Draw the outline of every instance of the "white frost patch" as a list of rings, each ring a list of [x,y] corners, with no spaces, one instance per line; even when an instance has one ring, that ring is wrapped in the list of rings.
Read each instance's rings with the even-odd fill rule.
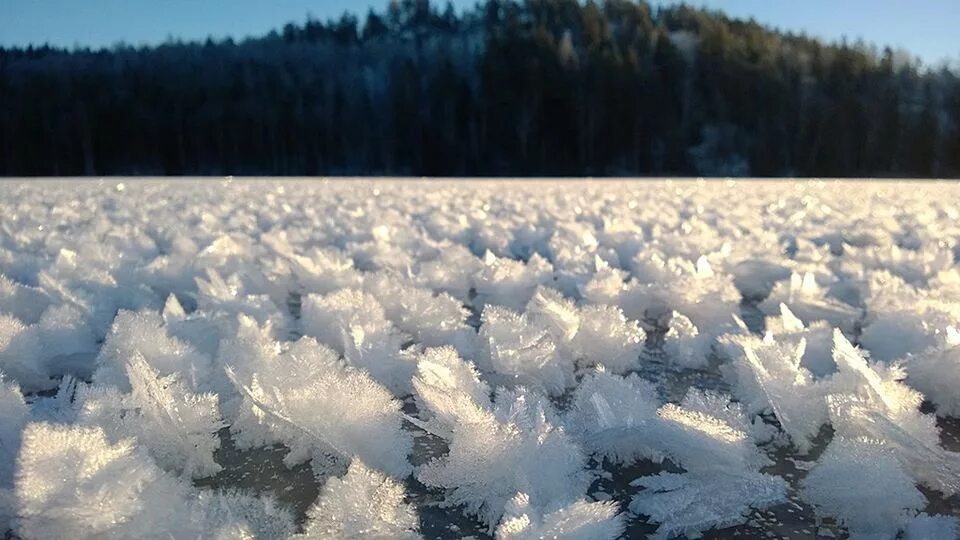
[[[221,351],[225,361],[231,360],[236,363],[226,369],[241,398],[230,426],[240,444],[249,447],[281,441],[292,449],[283,460],[289,466],[311,459],[315,471],[321,477],[327,474],[330,463],[343,465],[355,456],[372,466],[399,478],[406,476],[412,468],[406,458],[412,446],[411,436],[401,429],[400,404],[387,389],[375,381],[366,373],[344,365],[330,349],[307,337],[294,342],[279,343],[272,340],[250,319],[243,319],[239,335]],[[351,406],[343,407],[344,396],[350,396]]]
[[[501,390],[491,405],[463,367],[449,366],[462,373],[455,379],[450,376],[432,383],[416,381],[418,396],[437,418],[445,421],[449,430],[436,433],[447,439],[450,449],[448,454],[433,460],[420,468],[416,477],[425,485],[444,488],[446,505],[464,505],[467,512],[476,516],[491,529],[498,523],[509,500],[518,492],[527,493],[541,511],[554,512],[584,496],[590,480],[584,468],[586,457],[573,439],[556,422],[556,415],[546,398],[521,388],[516,391]],[[425,366],[423,371],[429,372],[432,368]]]
[[[529,496],[519,492],[508,504],[503,519],[496,530],[495,536],[497,540],[534,540],[548,538],[563,540],[613,540],[620,537],[625,527],[624,516],[618,513],[617,504],[610,502],[595,502],[577,501],[561,509],[544,516],[530,503]]]
[[[347,540],[362,540],[368,538],[389,538],[401,540],[411,540],[420,539],[418,517],[413,507],[404,502],[405,490],[398,482],[354,459],[344,478],[328,478],[318,499],[307,512],[308,519],[303,532],[293,537],[299,540],[337,538]]]

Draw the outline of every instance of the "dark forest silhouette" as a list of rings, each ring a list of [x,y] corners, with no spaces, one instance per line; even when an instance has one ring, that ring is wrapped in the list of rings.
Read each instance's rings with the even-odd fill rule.
[[[0,175],[213,174],[325,175],[332,174],[477,175],[960,176],[960,80],[948,69],[931,70],[901,54],[850,43],[829,44],[686,6],[652,9],[648,4],[618,0],[582,3],[572,0],[488,1],[463,14],[419,0],[403,0],[361,21],[349,14],[329,23],[311,20],[256,39],[164,44],[156,47],[66,50],[53,48],[0,49]]]

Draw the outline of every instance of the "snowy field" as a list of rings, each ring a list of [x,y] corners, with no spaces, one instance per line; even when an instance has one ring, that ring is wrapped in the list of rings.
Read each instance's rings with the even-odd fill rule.
[[[960,183],[743,181],[479,181],[115,179],[103,181],[0,181],[0,518],[17,538],[489,538],[748,537],[957,538],[960,501]]]

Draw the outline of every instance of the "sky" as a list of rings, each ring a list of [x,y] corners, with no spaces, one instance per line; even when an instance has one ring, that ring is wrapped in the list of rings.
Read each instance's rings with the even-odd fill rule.
[[[47,43],[66,47],[79,46],[101,47],[123,42],[134,44],[157,44],[171,37],[189,40],[202,40],[209,36],[239,38],[262,35],[289,22],[302,22],[309,14],[319,19],[334,18],[348,10],[362,16],[371,7],[381,10],[388,4],[386,0],[0,0],[0,45],[9,46]],[[851,40],[862,38],[881,47],[887,45],[908,50],[930,65],[946,59],[954,63],[960,62],[960,33],[955,29],[960,17],[960,0],[749,0],[687,0],[691,4],[722,10],[735,17],[752,17],[762,23],[786,30],[799,31],[831,41],[846,37]],[[473,6],[476,0],[451,0],[458,9]],[[667,0],[654,0],[654,5],[672,3]],[[446,1],[434,0],[441,7]]]

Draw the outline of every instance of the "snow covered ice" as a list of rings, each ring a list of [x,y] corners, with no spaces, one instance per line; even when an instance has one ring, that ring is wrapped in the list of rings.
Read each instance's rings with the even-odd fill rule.
[[[10,537],[27,539],[88,538],[424,538],[571,539],[743,537],[958,538],[960,518],[960,185],[948,182],[475,180],[116,179],[95,181],[3,181],[0,190],[0,521]]]

